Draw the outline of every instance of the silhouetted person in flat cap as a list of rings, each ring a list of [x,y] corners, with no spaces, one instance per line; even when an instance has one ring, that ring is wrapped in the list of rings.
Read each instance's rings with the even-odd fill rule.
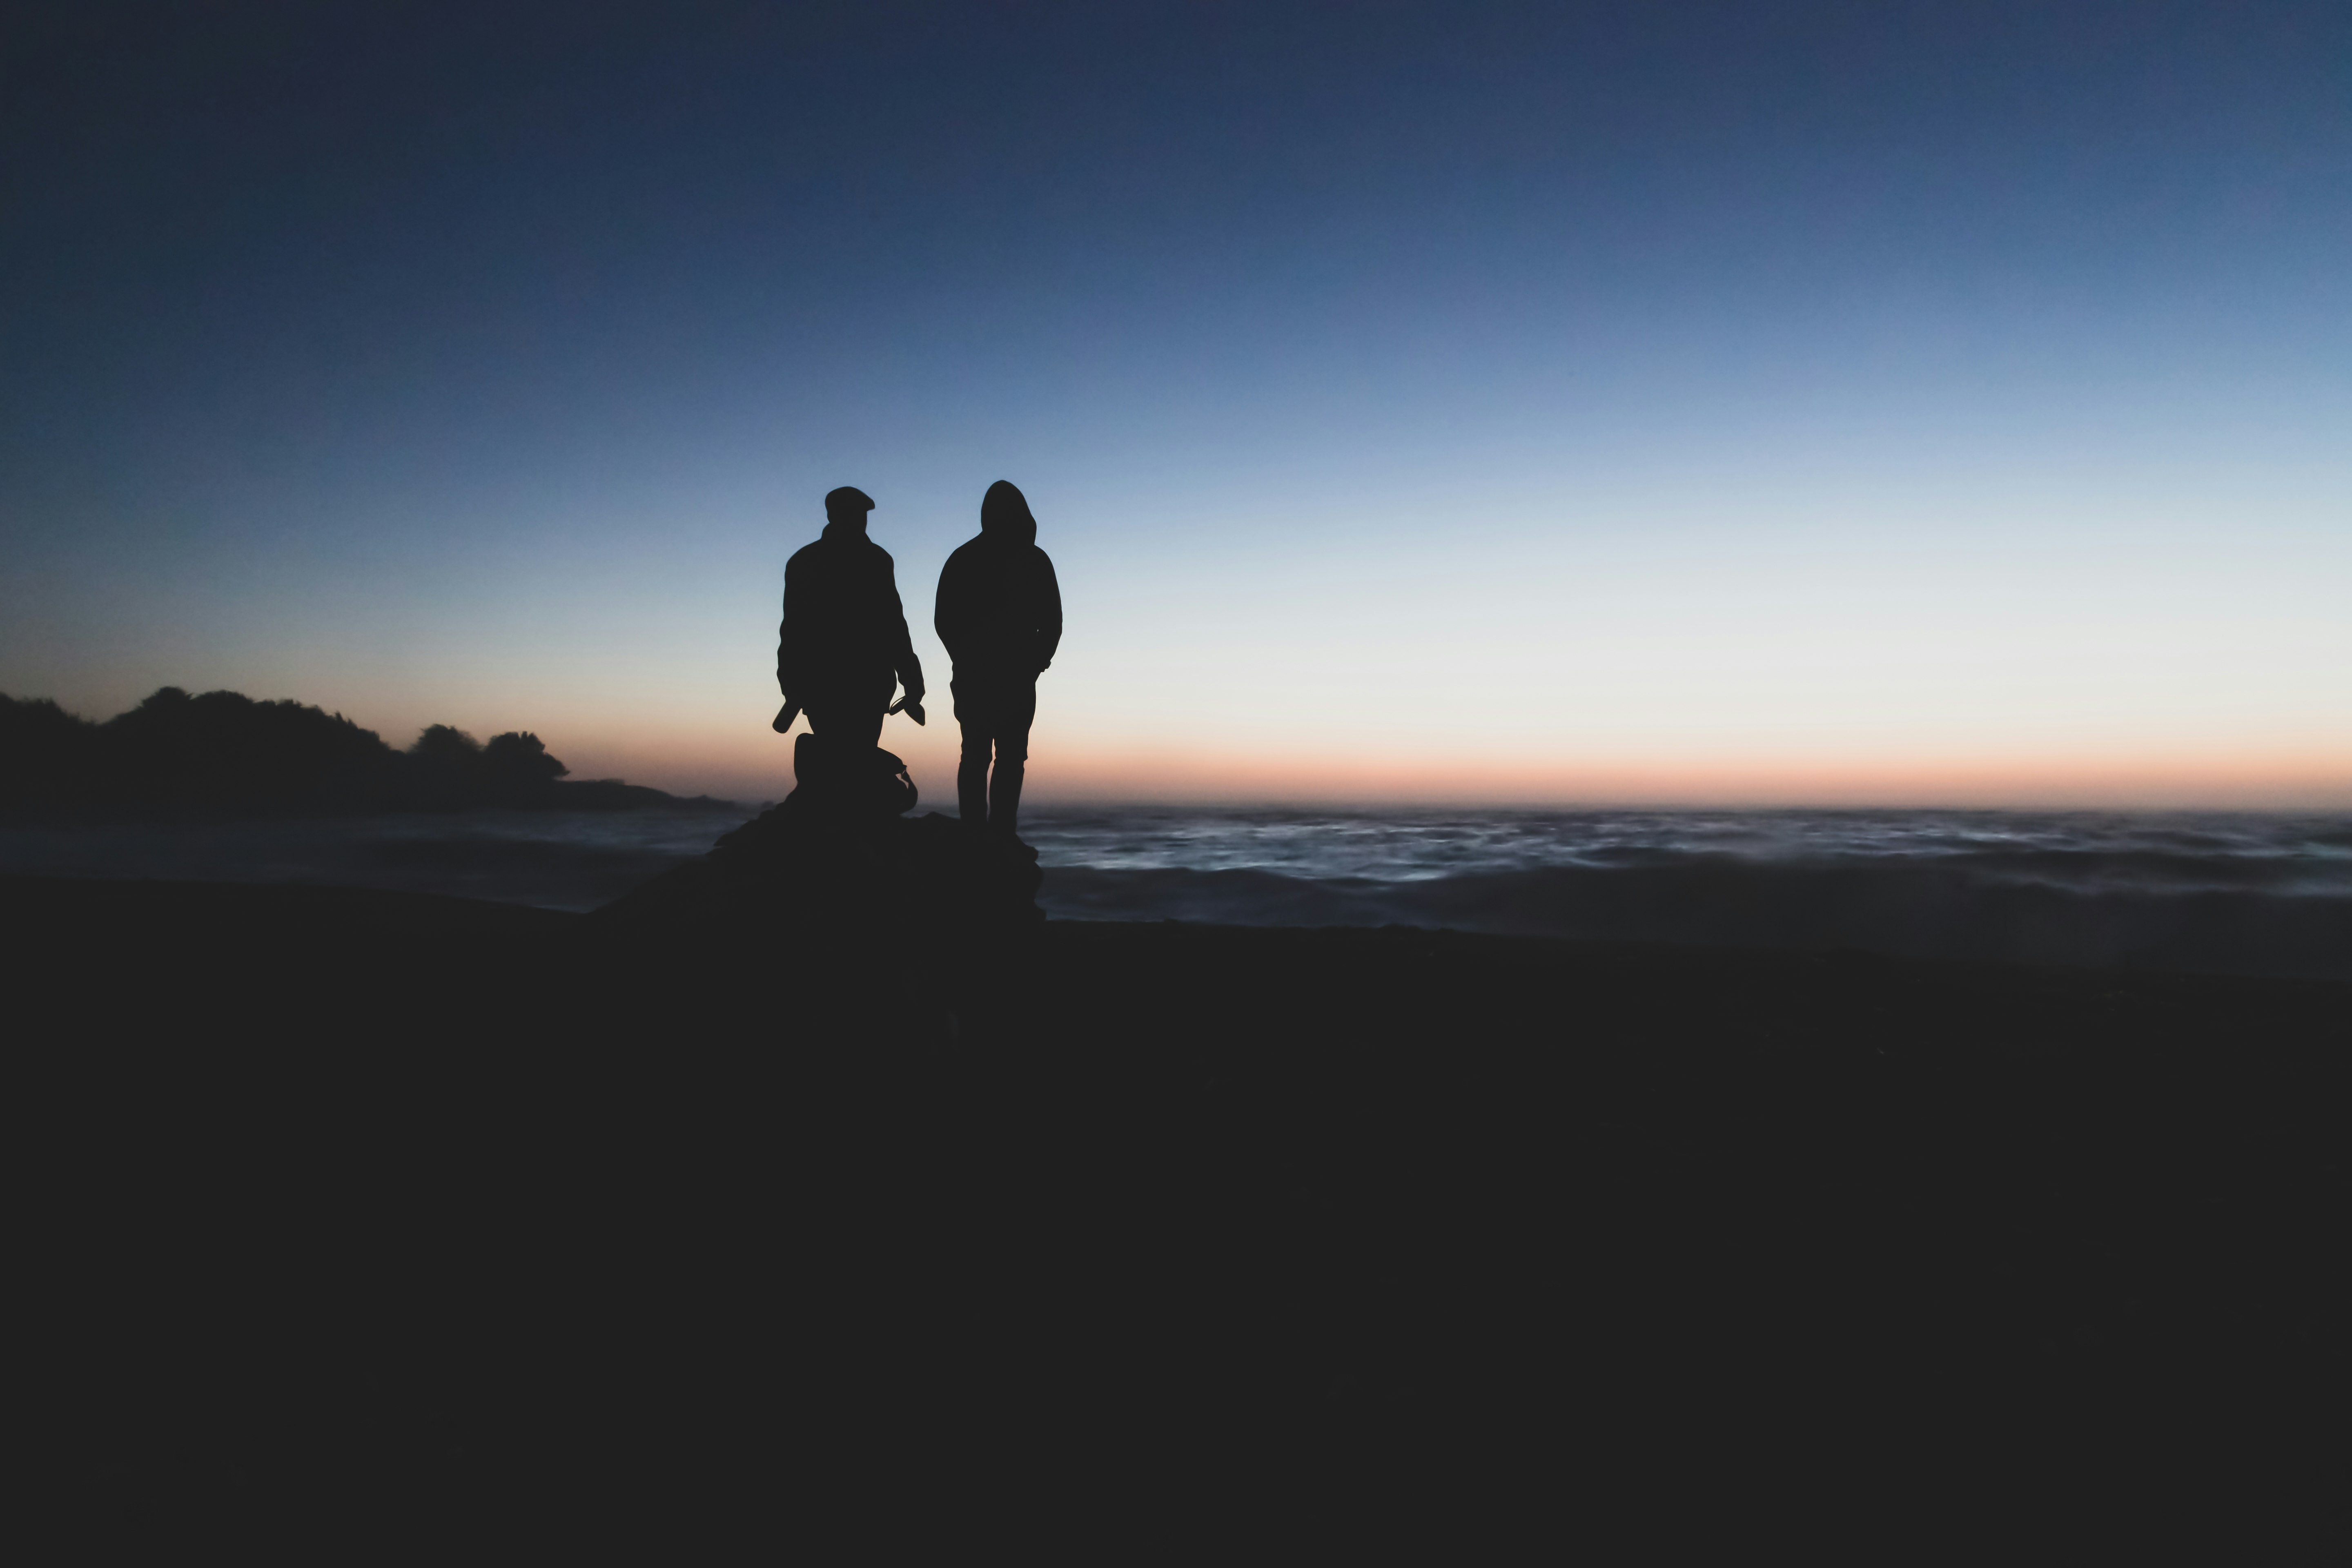
[[[876,749],[895,688],[904,685],[906,710],[920,723],[924,683],[898,595],[892,557],[866,534],[872,500],[853,487],[842,487],[824,498],[828,521],[820,539],[795,552],[787,563],[776,676],[787,703],[774,723],[779,731],[788,730],[795,710],[805,710],[814,733],[828,751],[861,757]]]
[[[982,532],[951,553],[939,579],[934,627],[953,661],[951,689],[962,739],[957,793],[963,822],[1009,839],[1014,837],[1038,675],[1051,665],[1062,631],[1062,607],[1055,571],[1047,554],[1034,544],[1036,523],[1020,489],[1002,479],[989,487],[982,505]]]

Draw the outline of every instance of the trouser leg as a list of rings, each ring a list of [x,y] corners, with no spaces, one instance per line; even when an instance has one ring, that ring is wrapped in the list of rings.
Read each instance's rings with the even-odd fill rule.
[[[992,752],[991,693],[986,680],[967,670],[950,680],[950,689],[961,732],[961,745],[957,779],[959,815],[965,828],[977,832],[988,824],[988,779]]]
[[[990,762],[990,745],[984,733],[966,726],[957,778],[957,792],[960,816],[964,825],[977,830],[988,822],[988,779]]]
[[[990,784],[988,819],[991,831],[1006,837],[1016,837],[1020,799],[1024,780],[1028,732],[1034,716],[1035,690],[1033,679],[1005,692],[991,723],[995,752],[995,772]]]
[[[877,749],[895,679],[861,679],[824,684],[803,698],[814,741],[820,744],[814,757],[823,760],[824,781],[818,784],[820,793],[837,784],[869,776],[864,763]]]
[[[1014,837],[1017,833],[1017,816],[1025,771],[1024,760],[1015,757],[1007,757],[1000,752],[989,786],[988,823],[992,831],[1003,837]]]
[[[1008,837],[1014,833],[1025,769],[1027,736],[1035,709],[1034,678],[1007,679],[981,670],[960,673],[951,682],[962,742],[958,777],[959,811],[965,824]]]
[[[811,731],[823,739],[829,747],[839,748],[844,753],[861,756],[877,747],[886,714],[886,705],[878,707],[866,701],[830,704],[822,714],[813,707],[810,711]]]
[[[820,683],[803,697],[813,733],[822,738],[827,749],[859,755],[877,747],[896,683],[895,675],[886,673],[840,678]]]

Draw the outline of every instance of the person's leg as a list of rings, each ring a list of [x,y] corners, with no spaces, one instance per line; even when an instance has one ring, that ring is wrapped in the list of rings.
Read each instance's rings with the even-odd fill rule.
[[[988,780],[991,743],[982,691],[975,681],[950,679],[951,697],[961,736],[961,749],[957,777],[957,791],[960,816],[965,827],[976,831],[985,826],[988,819]]]
[[[795,771],[799,784],[810,789],[809,799],[817,799],[832,778],[830,765],[835,743],[844,726],[844,709],[836,693],[829,689],[806,693],[802,700],[809,730],[806,743],[794,746]]]
[[[877,747],[894,682],[877,687],[874,680],[862,678],[815,692],[804,700],[813,733],[822,738],[826,748],[846,758],[858,758]]]
[[[1017,837],[1017,815],[1024,779],[1028,733],[1034,718],[1035,689],[1034,679],[1000,693],[990,716],[989,731],[995,749],[995,768],[989,787],[988,821],[991,831],[1006,837]]]
[[[812,737],[817,742],[825,784],[846,788],[867,778],[870,771],[865,765],[877,749],[889,698],[889,687],[882,688],[877,699],[875,681],[861,679],[828,685],[803,699]]]
[[[812,735],[819,740],[827,754],[841,758],[846,766],[877,746],[884,715],[862,700],[835,700],[827,702],[810,701],[805,708]]]

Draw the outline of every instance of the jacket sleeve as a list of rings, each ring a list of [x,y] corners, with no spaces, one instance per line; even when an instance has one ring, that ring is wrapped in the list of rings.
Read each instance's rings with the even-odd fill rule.
[[[795,598],[791,570],[788,565],[777,654],[777,679],[781,692],[788,698],[793,695],[793,688],[803,668],[800,629],[805,625],[805,615],[795,621]]]
[[[1049,556],[1041,550],[1036,552],[1040,569],[1037,582],[1036,643],[1035,669],[1041,672],[1050,665],[1057,650],[1063,630],[1063,611],[1057,579]]]
[[[926,689],[919,663],[911,645],[911,636],[905,618],[902,602],[896,587],[894,568],[888,577],[889,617],[896,629],[896,643],[893,658],[899,682],[910,700],[918,698]]]
[[[950,553],[940,573],[935,596],[934,630],[953,661],[961,661],[968,640],[965,636],[968,594],[963,584],[962,551]]]

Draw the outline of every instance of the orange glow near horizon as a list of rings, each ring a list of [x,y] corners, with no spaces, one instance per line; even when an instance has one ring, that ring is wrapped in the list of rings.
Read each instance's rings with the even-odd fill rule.
[[[1032,748],[1030,798],[1038,805],[1090,803],[1402,806],[1923,807],[2315,810],[2352,809],[2352,749],[2276,746],[2223,755],[2118,748],[2072,752],[1882,753],[1599,753],[1580,757],[1424,755],[1377,758],[1339,751],[1290,752],[1146,746],[1063,748],[1045,735]],[[791,788],[789,743],[769,735],[749,745],[709,746],[706,736],[673,747],[632,743],[583,746],[564,753],[578,777],[620,776],[687,794],[706,794],[749,802],[779,798]],[[952,720],[939,714],[926,731],[893,721],[882,742],[908,761],[928,809],[952,805],[956,744]]]

